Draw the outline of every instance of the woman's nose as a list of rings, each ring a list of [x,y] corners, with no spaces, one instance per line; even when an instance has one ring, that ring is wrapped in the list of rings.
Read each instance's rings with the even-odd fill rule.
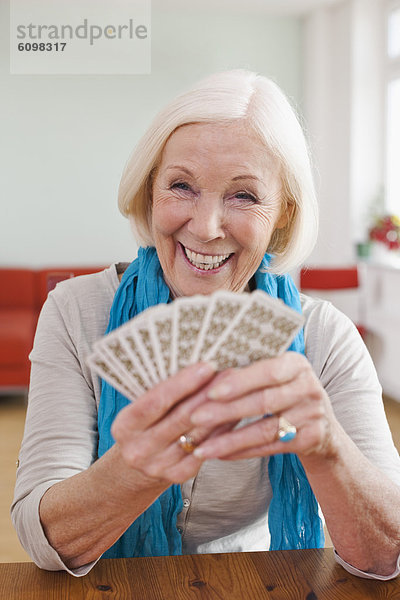
[[[219,199],[211,195],[207,197],[201,196],[196,202],[194,206],[192,215],[188,225],[189,232],[197,239],[202,242],[207,242],[216,239],[225,237],[223,218],[223,207]]]

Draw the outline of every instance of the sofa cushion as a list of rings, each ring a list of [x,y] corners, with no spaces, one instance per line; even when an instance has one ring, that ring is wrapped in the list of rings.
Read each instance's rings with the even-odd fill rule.
[[[32,270],[24,269],[14,269],[2,268],[0,271],[0,306],[2,310],[6,308],[31,308],[35,306],[35,274]]]
[[[12,389],[16,389],[21,390],[28,387],[30,378],[30,364],[28,360],[25,365],[16,367],[3,367],[0,362],[0,393],[8,392]]]
[[[4,367],[22,365],[26,364],[28,359],[28,355],[32,347],[33,340],[37,319],[36,313],[28,309],[5,309],[0,311],[0,364]]]

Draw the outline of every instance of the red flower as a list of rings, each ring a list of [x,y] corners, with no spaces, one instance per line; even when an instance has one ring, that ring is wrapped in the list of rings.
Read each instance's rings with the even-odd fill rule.
[[[398,250],[400,247],[400,221],[398,217],[394,215],[384,215],[376,220],[375,224],[369,231],[369,240],[383,242],[390,250]]]

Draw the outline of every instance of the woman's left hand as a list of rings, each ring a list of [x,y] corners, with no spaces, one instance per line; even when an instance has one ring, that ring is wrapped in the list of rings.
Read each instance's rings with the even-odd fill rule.
[[[295,453],[301,461],[312,489],[322,510],[334,547],[341,558],[349,564],[363,571],[391,577],[395,571],[399,555],[400,499],[399,487],[364,456],[335,418],[330,401],[306,358],[298,353],[288,352],[279,357],[260,361],[246,367],[221,373],[210,383],[206,393],[208,400],[195,408],[191,415],[194,430],[207,425],[216,433],[199,439],[205,439],[193,453],[200,459],[215,458],[230,460],[266,456],[281,453]],[[296,436],[290,441],[284,442],[278,440],[279,419],[280,415],[297,428]],[[217,426],[239,421],[247,417],[261,417],[273,414],[222,434],[214,431]]]
[[[270,359],[261,360],[246,367],[225,372],[216,384],[211,386],[208,391],[208,400],[193,412],[191,419],[193,426],[210,425],[216,426],[239,421],[244,418],[266,416],[239,428],[205,441],[194,452],[200,459],[215,458],[231,460],[264,456],[287,452],[296,453],[299,457],[312,455],[324,458],[331,457],[336,453],[335,432],[339,425],[334,415],[328,396],[313,371],[309,362],[303,355],[293,352],[288,352],[281,356]],[[278,440],[279,417],[284,417],[288,422],[296,427],[296,436],[289,443]]]

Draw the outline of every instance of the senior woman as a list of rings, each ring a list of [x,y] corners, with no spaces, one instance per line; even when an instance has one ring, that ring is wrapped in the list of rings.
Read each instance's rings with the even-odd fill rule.
[[[356,575],[388,579],[399,574],[400,532],[400,462],[386,422],[374,367],[354,326],[328,303],[300,296],[286,272],[302,263],[313,247],[317,228],[315,198],[307,148],[300,125],[285,96],[273,82],[252,72],[236,70],[211,76],[172,102],[155,120],[127,163],[120,186],[119,207],[129,218],[143,246],[132,265],[114,265],[100,273],[62,282],[49,296],[40,317],[34,345],[29,403],[12,514],[21,542],[38,565],[46,569],[65,569],[76,575],[86,574],[99,557],[242,551],[323,546],[319,505],[341,564]],[[200,363],[187,367],[131,402],[104,382],[100,383],[85,362],[94,341],[147,307],[179,297],[228,290],[239,293],[259,287],[303,312],[306,325],[289,352],[277,358],[259,361],[244,368],[216,373],[213,364]],[[277,432],[282,422],[293,435],[281,439]]]

